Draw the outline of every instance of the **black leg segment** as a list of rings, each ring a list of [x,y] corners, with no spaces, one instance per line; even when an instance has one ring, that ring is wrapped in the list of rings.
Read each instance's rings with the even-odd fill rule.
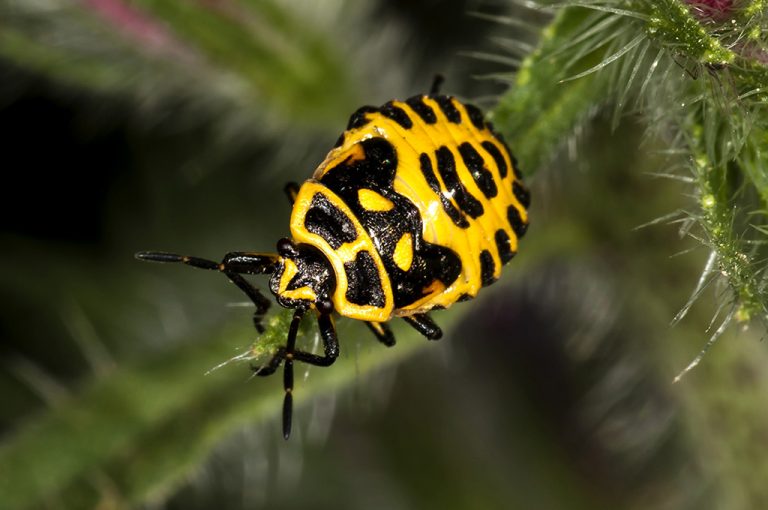
[[[442,331],[432,319],[426,314],[415,314],[415,315],[403,317],[404,320],[421,334],[430,340],[439,340],[442,336]]]
[[[257,366],[251,365],[251,369],[255,375],[264,377],[265,376],[269,376],[274,374],[280,366],[280,365],[285,358],[285,347],[280,347],[267,364],[261,366]]]
[[[394,335],[391,330],[386,323],[376,322],[366,322],[366,324],[380,342],[386,346],[391,347],[395,345],[396,341]]]
[[[289,182],[284,186],[284,191],[289,200],[290,204],[293,206],[299,191],[300,186],[295,182]]]
[[[334,324],[330,315],[318,315],[318,323],[324,348],[324,355],[320,356],[315,354],[294,349],[299,326],[305,311],[304,309],[296,309],[289,330],[286,346],[278,350],[266,365],[259,367],[251,367],[255,374],[261,376],[268,376],[273,374],[284,361],[284,369],[283,378],[285,394],[283,406],[283,434],[286,441],[290,436],[292,425],[292,412],[294,376],[293,365],[294,361],[300,361],[311,365],[324,367],[332,365],[339,355],[339,346]]]

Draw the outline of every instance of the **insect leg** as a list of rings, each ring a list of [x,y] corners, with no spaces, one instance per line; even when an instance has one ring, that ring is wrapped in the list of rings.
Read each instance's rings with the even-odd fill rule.
[[[390,329],[385,323],[375,322],[366,322],[366,324],[376,337],[381,343],[388,347],[394,346],[396,342],[394,335]]]
[[[339,353],[339,346],[335,328],[331,320],[329,315],[322,315],[317,318],[324,347],[324,355],[322,356],[304,351],[297,350],[293,350],[291,358],[296,361],[300,361],[315,366],[326,367],[332,365],[338,357]],[[258,376],[268,376],[273,374],[283,360],[288,358],[287,352],[285,348],[280,348],[270,361],[265,365],[257,367],[252,366],[251,368]]]
[[[421,334],[430,340],[439,340],[442,336],[442,331],[432,319],[426,314],[417,314],[409,316],[403,317],[404,320]]]
[[[307,352],[295,350],[295,342],[299,324],[304,311],[299,309],[295,312],[289,331],[289,335],[285,353],[284,381],[285,395],[283,410],[283,435],[286,440],[290,437],[292,420],[293,365],[294,360],[317,366],[330,366],[337,359],[339,352],[339,345],[335,329],[330,315],[319,315],[318,323],[324,346],[325,356],[320,356]]]
[[[284,190],[289,200],[291,205],[293,205],[295,201],[299,191],[299,185],[295,182],[290,182],[285,185]]]
[[[318,324],[324,348],[324,355],[322,356],[303,351],[293,351],[293,359],[312,365],[325,367],[332,365],[339,355],[339,345],[335,327],[331,318],[330,314],[318,315]]]
[[[241,274],[269,274],[273,272],[279,259],[279,255],[268,253],[236,252],[227,253],[220,263],[202,258],[163,252],[138,252],[135,256],[138,260],[163,263],[179,263],[202,269],[219,271],[223,273],[249,297],[256,307],[253,318],[254,325],[259,333],[263,333],[264,329],[261,323],[263,317],[271,303],[260,291],[244,278]]]
[[[251,368],[257,376],[268,376],[273,374],[284,360],[284,386],[285,394],[283,406],[283,434],[286,441],[290,436],[292,425],[292,417],[294,376],[293,367],[294,361],[299,361],[316,366],[329,366],[335,362],[339,353],[339,346],[335,328],[330,315],[319,315],[318,322],[324,348],[324,356],[320,356],[307,352],[294,349],[299,326],[305,310],[297,309],[294,314],[289,330],[287,343],[285,347],[279,349],[266,365]]]
[[[262,376],[269,376],[275,373],[284,359],[285,359],[285,348],[281,346],[266,365],[258,366],[251,365],[251,369],[255,375]]]
[[[444,77],[440,74],[436,74],[433,79],[433,81],[430,90],[430,94],[438,94],[441,86],[444,80]]]
[[[262,324],[262,320],[271,305],[271,301],[267,298],[255,287],[242,276],[236,273],[224,271],[230,280],[251,299],[255,306],[255,310],[253,316],[253,323],[258,333],[264,333],[264,328]]]

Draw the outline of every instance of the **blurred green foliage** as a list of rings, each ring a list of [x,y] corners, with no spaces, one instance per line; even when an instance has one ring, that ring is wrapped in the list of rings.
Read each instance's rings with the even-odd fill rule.
[[[762,276],[765,117],[762,2],[744,2],[731,14],[744,37],[683,2],[601,1],[565,9],[530,8],[531,3],[294,1],[0,1],[0,139],[5,149],[0,242],[0,396],[0,507],[5,508],[687,508],[762,508],[768,503],[760,444],[768,429],[763,326],[747,320],[764,314]],[[509,141],[533,190],[532,227],[501,281],[471,302],[434,315],[448,338],[431,344],[397,324],[398,346],[386,350],[359,324],[338,320],[343,356],[332,368],[298,371],[296,433],[286,444],[279,434],[280,380],[250,380],[244,352],[283,339],[289,314],[274,309],[266,335],[257,337],[239,295],[219,274],[138,264],[131,255],[140,249],[166,249],[214,258],[230,250],[269,250],[287,231],[289,208],[280,192],[285,181],[305,179],[326,153],[354,108],[424,91],[437,71],[447,75],[446,91],[493,109],[493,120]],[[725,318],[739,319],[697,368],[676,384],[671,383]],[[302,343],[317,344],[315,325],[306,323]]]

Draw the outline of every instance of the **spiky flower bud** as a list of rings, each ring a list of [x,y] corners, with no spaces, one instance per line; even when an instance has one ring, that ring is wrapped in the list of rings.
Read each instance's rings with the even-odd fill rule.
[[[733,12],[734,4],[734,0],[685,0],[687,4],[691,6],[692,12],[698,17],[702,19],[707,19],[719,21],[727,18],[731,16]]]

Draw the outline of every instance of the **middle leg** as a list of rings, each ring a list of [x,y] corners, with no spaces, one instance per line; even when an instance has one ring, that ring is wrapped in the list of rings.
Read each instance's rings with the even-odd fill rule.
[[[366,322],[367,327],[373,332],[377,339],[379,341],[383,344],[388,347],[394,346],[396,342],[394,335],[391,330],[386,323],[376,322]]]
[[[442,336],[442,331],[432,319],[425,313],[421,314],[417,314],[403,317],[404,320],[415,329],[429,340],[439,340]]]

